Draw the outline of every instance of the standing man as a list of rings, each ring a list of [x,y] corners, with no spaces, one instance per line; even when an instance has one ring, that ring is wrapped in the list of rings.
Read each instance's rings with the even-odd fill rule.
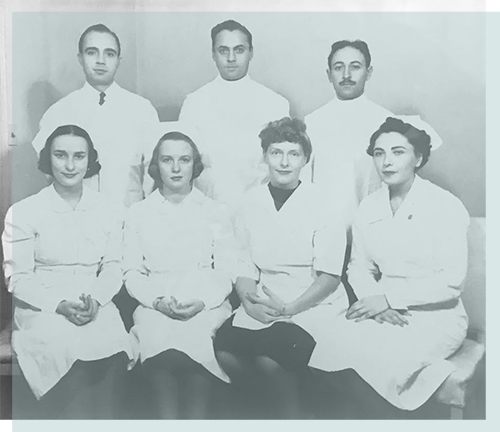
[[[235,21],[229,20],[216,25],[211,31],[212,45],[212,56],[220,75],[209,83],[187,96],[180,112],[180,121],[191,124],[196,128],[200,138],[199,145],[207,168],[197,183],[198,187],[211,197],[234,207],[243,193],[250,188],[263,182],[267,176],[267,170],[262,161],[262,153],[258,136],[263,127],[269,122],[289,115],[289,104],[286,99],[251,79],[247,73],[253,54],[252,35],[246,27]]]
[[[149,101],[120,87],[114,80],[121,61],[121,46],[118,36],[103,24],[97,24],[86,29],[80,37],[78,59],[86,78],[86,83],[82,88],[71,93],[50,107],[40,121],[40,130],[32,144],[38,154],[43,147],[46,139],[56,127],[66,124],[75,124],[85,129],[91,137],[98,152],[99,161],[102,167],[100,173],[86,180],[87,185],[128,206],[143,199],[152,189],[152,181],[147,174],[147,169],[149,154],[144,152],[144,148],[150,144],[143,141],[150,129],[158,124],[158,113]]]
[[[328,59],[327,75],[335,90],[336,98],[307,116],[305,120],[314,151],[311,167],[311,180],[322,187],[344,216],[347,227],[351,225],[354,212],[361,200],[380,186],[380,181],[372,165],[371,159],[366,153],[370,137],[389,116],[393,116],[393,113],[371,101],[364,95],[365,85],[372,75],[371,57],[367,44],[362,40],[351,41],[343,40],[333,43]]]

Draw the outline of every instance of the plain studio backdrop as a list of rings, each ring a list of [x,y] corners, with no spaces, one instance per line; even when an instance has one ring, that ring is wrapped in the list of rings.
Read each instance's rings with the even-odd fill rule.
[[[84,75],[77,60],[78,40],[85,28],[96,23],[106,24],[119,35],[122,45],[122,63],[115,79],[121,86],[150,100],[158,111],[161,121],[176,120],[185,96],[215,78],[217,71],[211,57],[210,28],[223,20],[236,19],[249,28],[254,38],[254,55],[249,74],[256,80],[290,100],[293,115],[302,118],[333,98],[334,91],[326,76],[327,58],[331,44],[340,39],[363,39],[368,43],[372,56],[373,74],[365,90],[369,98],[398,114],[418,114],[432,125],[443,139],[443,146],[432,154],[429,164],[422,171],[422,176],[451,191],[463,201],[471,216],[485,216],[485,15],[477,13],[346,13],[262,12],[258,13],[140,12],[19,12],[13,14],[13,128],[15,135],[12,157],[13,165],[12,202],[17,201],[35,193],[48,183],[36,167],[36,155],[30,144],[38,129],[39,120],[50,105],[83,85]],[[7,193],[2,193],[1,218],[5,215]]]

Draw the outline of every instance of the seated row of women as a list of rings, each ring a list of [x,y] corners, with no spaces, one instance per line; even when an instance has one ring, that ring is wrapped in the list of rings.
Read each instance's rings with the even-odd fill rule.
[[[366,148],[384,185],[360,204],[353,227],[353,246],[348,268],[348,281],[357,298],[349,302],[342,278],[346,247],[346,228],[335,212],[335,197],[300,179],[300,172],[310,159],[312,147],[302,120],[286,118],[269,123],[259,135],[270,181],[247,192],[234,216],[191,185],[204,169],[196,144],[182,130],[165,133],[156,144],[148,172],[155,182],[155,192],[123,213],[81,183],[100,169],[96,150],[88,133],[74,124],[59,127],[50,135],[40,155],[39,169],[53,177],[53,183],[37,194],[15,204],[7,214],[3,236],[5,277],[17,302],[14,314],[13,348],[25,378],[40,404],[60,418],[113,418],[112,404],[118,379],[123,381],[125,371],[139,361],[157,418],[207,418],[213,378],[231,384],[231,389],[269,407],[277,419],[301,417],[300,389],[320,373],[342,397],[331,399],[332,409],[341,399],[346,417],[349,407],[388,405],[400,410],[415,410],[426,402],[454,369],[446,359],[458,349],[465,338],[468,322],[460,297],[467,266],[467,211],[456,197],[415,174],[429,159],[431,144],[428,134],[398,119],[388,118],[373,135]],[[112,298],[123,285],[139,303],[133,315],[134,327],[127,333]],[[234,312],[227,297],[234,288],[241,303]]]

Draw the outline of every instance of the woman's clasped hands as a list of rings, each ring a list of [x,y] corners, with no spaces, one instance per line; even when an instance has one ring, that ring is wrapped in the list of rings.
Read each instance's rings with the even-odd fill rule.
[[[376,295],[363,298],[354,303],[347,311],[346,316],[347,320],[355,320],[355,322],[360,322],[368,319],[372,319],[381,324],[386,322],[394,325],[398,325],[402,327],[410,323],[406,317],[412,315],[406,311],[400,311],[390,308],[385,295]]]
[[[245,310],[249,316],[265,324],[269,324],[275,321],[282,319],[290,318],[292,316],[286,312],[286,303],[279,297],[266,287],[262,285],[262,290],[266,297],[260,297],[257,293],[253,292],[247,293],[245,297],[247,299],[243,303]]]
[[[60,302],[55,312],[66,317],[69,321],[78,326],[85,325],[94,320],[97,316],[100,305],[98,301],[94,299],[89,295],[81,294],[79,302],[64,300]]]
[[[154,309],[173,319],[184,321],[186,321],[192,318],[202,311],[205,307],[204,302],[198,299],[195,299],[179,302],[175,297],[171,296],[169,298],[165,297],[158,297],[153,304]]]

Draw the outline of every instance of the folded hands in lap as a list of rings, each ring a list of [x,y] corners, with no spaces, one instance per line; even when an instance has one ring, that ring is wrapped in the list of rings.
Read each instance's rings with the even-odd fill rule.
[[[285,307],[286,303],[264,285],[262,289],[266,297],[261,297],[256,293],[247,293],[243,305],[248,315],[260,322],[265,324],[269,324],[277,320],[289,317],[284,314]]]
[[[350,320],[354,319],[356,323],[368,319],[372,319],[381,324],[386,323],[402,326],[410,324],[406,317],[410,315],[407,311],[400,311],[390,308],[385,295],[376,295],[360,299],[349,308],[346,314],[346,318]]]
[[[170,298],[164,297],[157,298],[154,303],[154,308],[158,311],[171,318],[182,321],[186,321],[192,318],[202,311],[205,307],[204,302],[198,299],[194,299],[182,302],[178,302],[175,297],[171,296]]]
[[[80,297],[80,302],[67,301],[67,300],[60,302],[55,312],[66,317],[69,321],[78,326],[85,325],[96,319],[100,305],[98,301],[94,299],[89,295],[82,294]]]

